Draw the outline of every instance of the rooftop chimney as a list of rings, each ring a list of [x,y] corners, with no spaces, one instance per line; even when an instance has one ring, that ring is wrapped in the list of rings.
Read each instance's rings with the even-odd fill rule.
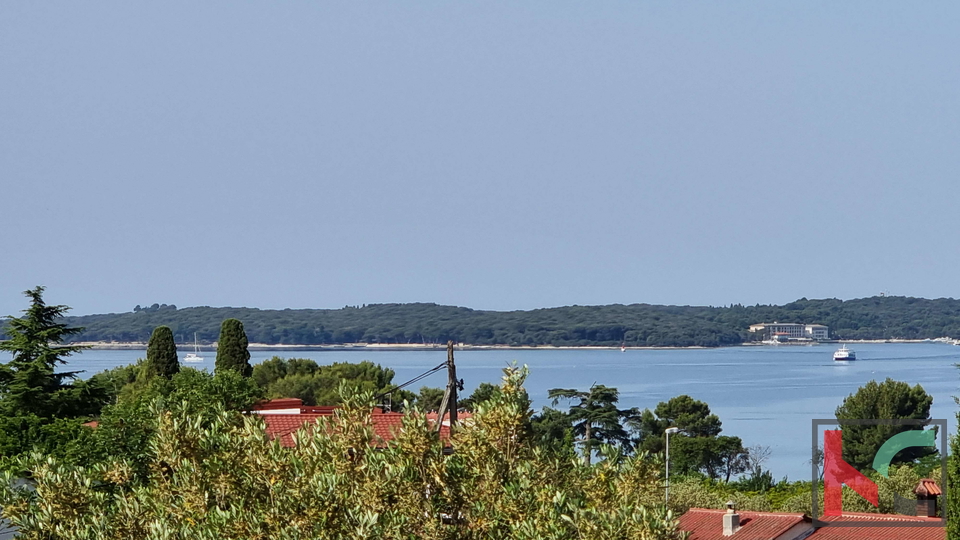
[[[727,510],[723,517],[723,536],[731,536],[739,530],[740,526],[740,516],[734,510],[735,503],[730,499],[726,504]]]
[[[938,498],[942,493],[940,487],[934,479],[924,478],[920,482],[913,492],[917,495],[917,516],[924,517],[937,517],[937,512]]]

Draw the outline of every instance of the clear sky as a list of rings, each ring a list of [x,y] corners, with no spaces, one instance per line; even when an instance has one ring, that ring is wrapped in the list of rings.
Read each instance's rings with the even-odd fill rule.
[[[122,311],[154,303],[275,308],[420,301],[502,310],[566,305],[646,302],[679,304],[782,303],[801,297],[861,297],[881,293],[931,297],[960,296],[960,53],[960,5],[956,2],[786,2],[534,1],[348,1],[311,2],[2,2],[0,10],[0,315],[26,307],[20,291],[44,283],[50,302],[70,304],[77,314]]]

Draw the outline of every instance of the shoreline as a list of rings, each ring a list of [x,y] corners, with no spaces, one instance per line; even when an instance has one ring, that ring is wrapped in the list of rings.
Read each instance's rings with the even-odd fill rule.
[[[316,345],[299,345],[250,343],[248,347],[249,351],[428,351],[445,350],[447,345],[401,344],[375,344],[359,343]],[[935,339],[889,339],[867,340],[831,340],[809,343],[784,343],[776,345],[756,342],[748,342],[735,345],[716,347],[692,346],[685,347],[655,346],[627,346],[626,350],[632,351],[653,350],[695,350],[717,348],[752,347],[765,346],[775,347],[788,346],[814,346],[822,344],[850,343],[854,344],[907,343],[940,343],[958,345],[960,341],[949,338]],[[465,351],[478,350],[543,350],[547,351],[570,350],[595,350],[599,351],[620,350],[621,346],[601,346],[597,345],[575,346],[556,346],[548,345],[526,346],[500,345],[471,345],[462,343],[455,345],[455,350]],[[87,347],[91,350],[146,350],[148,343],[138,342],[79,342],[70,344]],[[216,344],[206,344],[199,347],[200,351],[210,352],[216,350]],[[193,343],[176,344],[178,348],[188,349]]]

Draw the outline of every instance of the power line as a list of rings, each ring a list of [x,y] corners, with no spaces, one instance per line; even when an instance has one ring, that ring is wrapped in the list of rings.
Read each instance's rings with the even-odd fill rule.
[[[419,381],[436,372],[446,367],[446,361],[433,368],[402,384],[396,386],[389,390],[378,395],[374,399],[374,401],[378,401],[383,397],[388,395],[409,385]]]

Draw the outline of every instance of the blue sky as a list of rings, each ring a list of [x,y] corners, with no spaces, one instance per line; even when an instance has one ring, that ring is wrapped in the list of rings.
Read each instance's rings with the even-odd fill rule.
[[[0,11],[0,315],[24,308],[21,290],[44,283],[50,302],[70,304],[76,313],[127,311],[137,304],[224,305],[276,308],[421,301],[503,310],[565,305],[645,302],[678,304],[781,303],[801,297],[860,297],[880,293],[936,297],[960,295],[957,205],[960,201],[960,5],[950,2],[547,2],[4,2]]]

